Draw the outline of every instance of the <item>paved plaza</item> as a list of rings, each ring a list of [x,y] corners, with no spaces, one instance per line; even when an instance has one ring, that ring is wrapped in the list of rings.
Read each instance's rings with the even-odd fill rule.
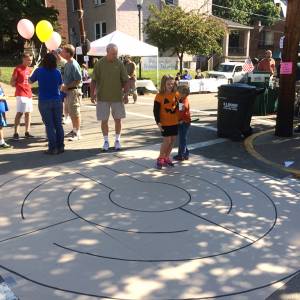
[[[148,95],[137,104],[127,106],[128,118],[124,124],[124,150],[117,152],[100,153],[101,139],[97,122],[93,118],[95,108],[85,101],[84,110],[83,139],[75,143],[67,143],[67,153],[53,157],[45,157],[42,151],[45,147],[43,127],[35,111],[33,131],[36,137],[33,141],[22,140],[13,142],[15,149],[0,153],[1,162],[0,183],[1,190],[0,271],[2,277],[16,296],[21,300],[52,299],[77,299],[159,300],[212,299],[254,300],[297,299],[297,291],[285,299],[275,295],[284,284],[296,278],[299,271],[300,253],[299,219],[300,209],[298,202],[300,190],[299,181],[262,165],[241,150],[241,144],[217,138],[215,131],[215,113],[216,101],[214,95],[209,95],[206,113],[197,100],[204,98],[202,94],[191,97],[195,109],[194,116],[200,116],[200,122],[193,123],[190,142],[192,151],[190,160],[159,171],[154,168],[154,162],[158,152],[160,139],[152,119],[152,101]],[[256,120],[259,126],[272,126],[273,119]]]
[[[40,168],[28,173],[18,172],[1,177],[1,212],[0,259],[2,269],[14,275],[18,283],[13,291],[22,299],[88,299],[92,298],[123,299],[209,299],[231,295],[229,299],[264,299],[279,287],[279,283],[297,273],[300,257],[299,230],[299,217],[300,209],[296,201],[300,188],[298,184],[287,183],[249,171],[207,161],[195,156],[188,162],[174,168],[156,172],[152,167],[156,152],[149,148],[117,154],[99,155],[90,159],[69,163],[53,168]]]

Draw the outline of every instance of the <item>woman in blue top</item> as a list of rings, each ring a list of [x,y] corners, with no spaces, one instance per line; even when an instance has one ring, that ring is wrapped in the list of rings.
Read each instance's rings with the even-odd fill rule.
[[[35,70],[29,79],[31,83],[38,81],[39,89],[39,101],[38,105],[41,116],[46,128],[46,131],[48,139],[48,150],[44,152],[47,154],[59,154],[64,152],[64,132],[62,124],[62,102],[60,94],[60,87],[62,84],[62,77],[60,72],[57,68],[57,61],[55,55],[51,53],[47,53],[44,58],[40,67]]]

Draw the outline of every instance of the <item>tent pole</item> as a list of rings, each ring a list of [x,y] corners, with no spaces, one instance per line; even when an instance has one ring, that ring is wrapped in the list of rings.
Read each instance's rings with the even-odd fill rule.
[[[157,87],[159,87],[159,63],[158,59],[159,59],[157,54],[157,69],[156,67],[157,71],[157,75],[156,73],[157,76],[156,81],[157,85],[156,83]]]

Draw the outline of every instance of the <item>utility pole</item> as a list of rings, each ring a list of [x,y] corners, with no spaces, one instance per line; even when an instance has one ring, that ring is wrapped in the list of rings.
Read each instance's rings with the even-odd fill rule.
[[[285,24],[285,34],[282,57],[282,64],[289,62],[292,63],[292,72],[287,71],[288,74],[280,74],[280,84],[279,99],[277,115],[275,135],[281,137],[289,137],[293,135],[293,125],[294,109],[295,93],[296,71],[298,53],[300,36],[300,24],[299,20],[300,10],[300,0],[288,0],[286,21]]]
[[[78,18],[80,33],[80,40],[81,44],[83,44],[86,38],[86,35],[84,25],[83,18],[84,12],[83,7],[82,0],[77,0],[77,6]]]
[[[85,56],[89,50],[90,46],[90,42],[89,41],[86,37],[86,34],[84,26],[84,18],[83,20],[84,12],[83,7],[82,0],[77,0],[77,6],[78,18],[80,33],[80,39],[82,50],[82,54]]]
[[[142,37],[142,26],[141,13],[143,2],[143,0],[137,0],[138,15],[139,27],[139,41],[141,41]],[[139,79],[141,79],[141,59],[140,57],[139,66]]]

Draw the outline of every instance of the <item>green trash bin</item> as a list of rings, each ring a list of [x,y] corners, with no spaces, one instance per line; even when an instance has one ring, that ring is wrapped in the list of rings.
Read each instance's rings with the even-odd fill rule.
[[[253,111],[253,115],[264,115],[268,114],[271,109],[271,103],[269,100],[269,91],[270,77],[270,73],[266,72],[254,72],[250,74],[248,74],[248,84],[255,87],[264,89],[264,92],[258,95],[256,98],[254,105]]]
[[[279,92],[279,88],[275,86],[269,86],[268,90],[268,94],[267,105],[266,110],[267,114],[271,114],[276,112],[277,110],[278,102]]]

